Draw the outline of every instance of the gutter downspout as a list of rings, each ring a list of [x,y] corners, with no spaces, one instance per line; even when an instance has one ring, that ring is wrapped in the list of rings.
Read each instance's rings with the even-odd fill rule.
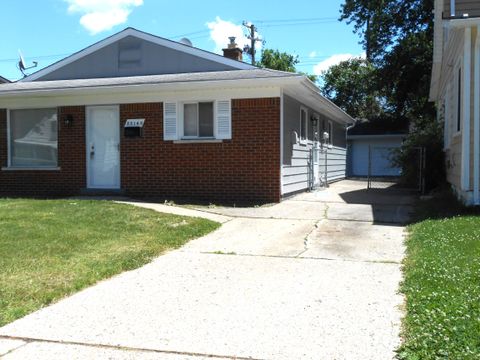
[[[351,156],[351,150],[349,146],[348,139],[348,131],[356,126],[357,122],[357,118],[356,120],[355,118],[353,124],[347,125],[345,129],[346,143],[347,159],[346,178],[351,172],[351,168],[352,166],[351,161],[352,163]]]
[[[474,205],[480,205],[480,24],[477,28],[474,57],[475,61],[474,65],[474,130],[474,178],[473,182],[474,192]]]

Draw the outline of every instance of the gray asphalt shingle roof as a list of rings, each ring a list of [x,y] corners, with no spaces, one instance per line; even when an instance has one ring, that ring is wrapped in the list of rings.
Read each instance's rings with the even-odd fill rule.
[[[69,89],[96,87],[102,87],[155,84],[182,83],[189,82],[241,80],[256,79],[299,77],[303,75],[267,69],[253,69],[251,70],[238,70],[211,72],[204,72],[173,74],[169,74],[142,76],[106,78],[82,79],[46,81],[19,82],[1,85],[0,93],[42,90]]]

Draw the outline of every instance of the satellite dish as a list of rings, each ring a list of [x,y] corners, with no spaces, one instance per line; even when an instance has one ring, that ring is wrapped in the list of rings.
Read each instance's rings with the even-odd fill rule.
[[[19,49],[18,51],[19,56],[19,60],[18,64],[19,68],[22,72],[26,69],[24,58],[23,55]]]
[[[33,65],[29,67],[27,67],[22,53],[19,49],[18,51],[19,55],[18,69],[19,69],[25,78],[28,75],[25,73],[25,69],[26,70],[37,67],[38,63],[39,62],[33,61]]]
[[[183,38],[180,40],[180,44],[181,43],[188,46],[192,47],[193,45],[191,41],[187,38]]]

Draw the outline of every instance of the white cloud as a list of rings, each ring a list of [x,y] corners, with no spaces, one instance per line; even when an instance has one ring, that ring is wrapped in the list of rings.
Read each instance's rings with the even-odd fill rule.
[[[316,51],[312,51],[311,53],[310,51],[309,58],[313,58],[317,56],[317,52]]]
[[[313,66],[313,71],[315,75],[321,75],[324,71],[328,70],[331,66],[339,64],[340,62],[348,60],[352,58],[360,57],[364,58],[365,54],[356,55],[348,53],[344,53],[346,54],[337,54],[333,55],[326,59],[318,63],[317,65]]]
[[[125,23],[134,8],[143,5],[143,0],[64,0],[69,4],[68,11],[70,13],[81,13],[80,24],[85,28],[93,35],[110,29],[117,25]]]
[[[238,25],[232,22],[223,20],[217,16],[214,21],[205,23],[210,31],[210,37],[215,43],[215,47],[214,51],[217,53],[221,53],[223,48],[226,48],[229,42],[228,38],[232,36],[236,37],[236,40],[235,40],[239,47],[243,49],[245,45],[249,45],[250,41],[245,35],[246,28],[242,25]],[[258,52],[261,48],[261,42],[256,42],[256,49]],[[257,33],[255,37],[259,37]]]

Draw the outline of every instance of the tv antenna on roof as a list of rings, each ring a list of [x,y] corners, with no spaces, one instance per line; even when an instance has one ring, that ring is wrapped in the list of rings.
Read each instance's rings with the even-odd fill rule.
[[[25,72],[25,70],[31,69],[37,67],[38,63],[39,62],[34,61],[32,66],[27,67],[23,56],[20,50],[18,50],[19,56],[18,68],[22,73],[25,78],[27,75]]]

